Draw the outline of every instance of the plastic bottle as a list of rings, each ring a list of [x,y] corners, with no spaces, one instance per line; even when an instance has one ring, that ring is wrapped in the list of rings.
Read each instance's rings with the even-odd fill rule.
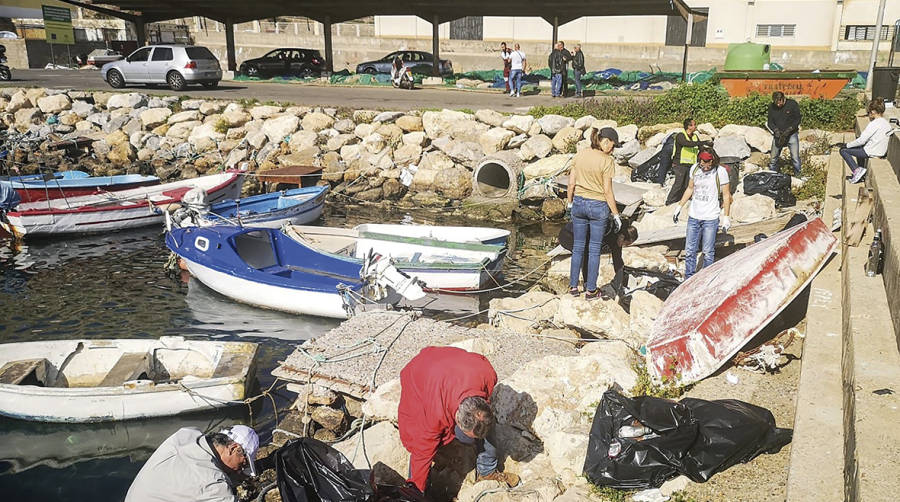
[[[866,275],[872,277],[882,272],[883,254],[883,243],[881,235],[881,229],[877,229],[869,250],[868,259],[865,267]]]
[[[637,424],[639,425],[625,425],[620,427],[618,431],[618,437],[623,438],[635,438],[643,436],[652,432],[651,429],[643,425]]]

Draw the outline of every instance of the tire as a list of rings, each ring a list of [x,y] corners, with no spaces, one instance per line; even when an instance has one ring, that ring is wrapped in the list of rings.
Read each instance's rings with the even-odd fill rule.
[[[377,72],[375,68],[373,67],[368,67],[363,70],[363,73],[371,75],[373,75],[377,74]]]
[[[125,87],[125,83],[124,78],[121,73],[117,70],[113,69],[107,73],[107,81],[110,87],[118,89]]]
[[[255,65],[250,65],[246,67],[244,72],[246,76],[251,77],[259,77],[260,73],[259,68]]]
[[[203,82],[202,85],[206,88],[215,88],[218,86],[219,82],[220,81],[217,80],[213,81]]]
[[[0,68],[0,80],[4,81],[8,81],[11,80],[11,71],[7,68]]]
[[[186,82],[183,76],[179,72],[175,71],[172,71],[167,74],[166,81],[170,88],[175,91],[179,91],[183,90],[186,86]]]

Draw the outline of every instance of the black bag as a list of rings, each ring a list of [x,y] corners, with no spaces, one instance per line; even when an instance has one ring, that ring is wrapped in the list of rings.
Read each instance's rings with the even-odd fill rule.
[[[791,191],[791,176],[785,174],[768,171],[764,171],[750,174],[744,177],[744,193],[747,195],[762,194],[774,199],[777,207],[788,207],[796,204],[796,198]]]
[[[659,179],[666,174],[671,166],[675,134],[670,134],[663,143],[660,151],[636,168],[632,169],[631,180],[633,182],[643,181],[664,184],[665,179]]]
[[[791,440],[792,430],[776,428],[774,418],[768,410],[736,400],[709,401],[687,398],[679,402],[648,396],[629,398],[611,390],[605,393],[594,416],[583,473],[591,483],[622,489],[633,489],[658,487],[666,480],[680,474],[688,476],[692,481],[701,482],[737,463],[749,461],[762,452],[774,453]],[[618,433],[620,426],[633,424],[636,420],[653,431],[642,438],[620,438]]]

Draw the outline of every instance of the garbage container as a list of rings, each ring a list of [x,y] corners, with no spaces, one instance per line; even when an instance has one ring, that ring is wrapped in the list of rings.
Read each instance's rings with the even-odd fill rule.
[[[897,95],[898,83],[898,78],[900,78],[900,67],[875,67],[873,75],[872,92],[872,97],[881,97],[888,101],[894,101]]]

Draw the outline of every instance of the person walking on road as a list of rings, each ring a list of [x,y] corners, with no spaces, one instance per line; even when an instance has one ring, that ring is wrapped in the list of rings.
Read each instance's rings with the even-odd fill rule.
[[[572,57],[573,64],[572,62],[574,76],[575,96],[577,98],[583,97],[583,92],[581,79],[585,72],[585,66],[584,55],[581,49],[581,45],[577,43],[574,47],[574,53]]]
[[[685,244],[685,281],[696,273],[698,247],[702,246],[705,267],[711,266],[715,258],[715,247],[716,235],[720,225],[725,233],[730,229],[731,223],[729,214],[732,200],[727,170],[719,164],[719,157],[712,148],[703,148],[698,155],[698,162],[690,168],[690,182],[673,216],[673,222],[677,224],[683,207],[690,201]],[[720,194],[723,199],[720,206]]]
[[[564,75],[568,72],[568,63],[572,58],[571,54],[564,48],[564,42],[559,41],[548,58],[548,63],[551,73],[551,93],[552,97],[561,97],[565,95],[565,79]]]
[[[767,122],[767,127],[773,135],[773,140],[771,150],[771,158],[768,170],[776,171],[778,160],[784,147],[788,147],[793,165],[793,170],[796,177],[801,177],[801,163],[799,155],[799,128],[802,118],[798,103],[792,99],[787,99],[782,91],[775,91],[772,96],[772,102],[769,107]]]
[[[851,170],[851,175],[848,177],[853,184],[861,181],[867,172],[866,159],[873,157],[885,157],[893,129],[891,125],[883,116],[885,109],[884,101],[880,98],[875,98],[867,105],[867,111],[870,121],[859,137],[839,149],[839,153]]]
[[[520,97],[524,69],[527,62],[525,53],[521,51],[520,46],[517,42],[513,50],[510,55],[510,96]]]
[[[506,92],[509,93],[510,91],[511,58],[510,60],[511,51],[508,48],[506,42],[502,42],[500,45],[500,54],[504,65],[503,70],[503,74],[505,85]]]
[[[709,143],[701,141],[696,133],[696,123],[692,118],[688,118],[683,121],[683,130],[675,134],[672,161],[672,168],[675,174],[675,180],[667,197],[666,206],[679,201],[687,188],[690,168],[696,163],[698,150],[701,146],[705,146]]]
[[[579,273],[585,252],[588,256],[588,273],[585,285],[585,299],[593,299],[599,296],[597,285],[601,250],[608,220],[613,218],[612,231],[617,234],[622,226],[613,191],[612,179],[615,174],[615,162],[611,154],[615,147],[620,146],[617,132],[608,126],[599,130],[591,128],[591,148],[583,150],[575,155],[569,179],[567,195],[567,206],[571,211],[573,226],[573,244],[570,271],[570,294],[576,296],[580,294],[578,289]]]

